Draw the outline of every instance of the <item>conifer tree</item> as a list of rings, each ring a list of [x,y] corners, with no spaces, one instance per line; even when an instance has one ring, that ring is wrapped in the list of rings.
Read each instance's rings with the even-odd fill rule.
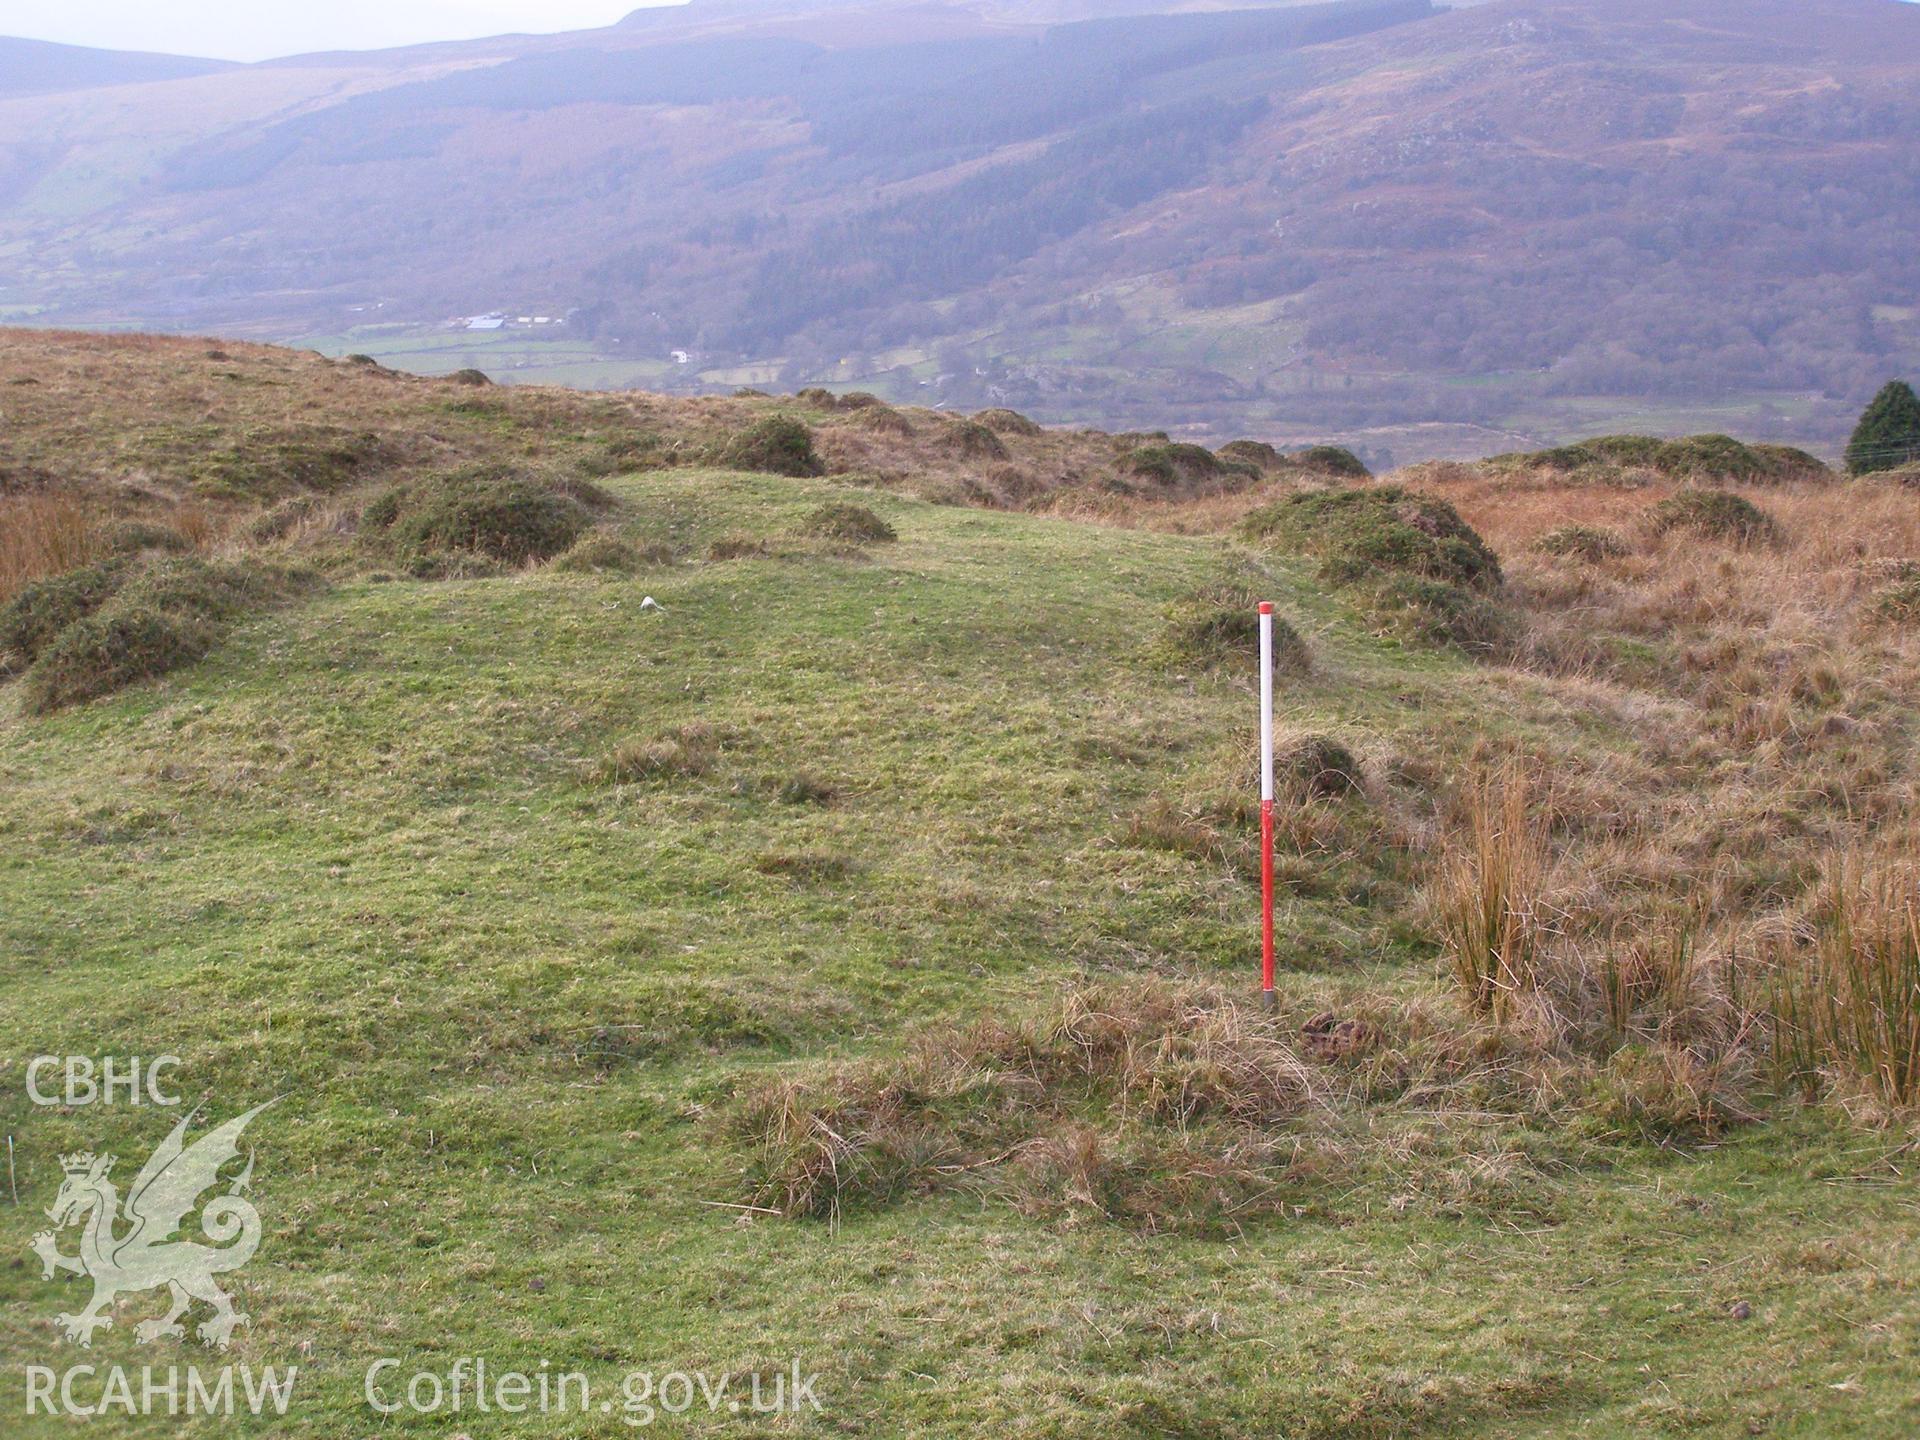
[[[1920,460],[1920,398],[1908,383],[1894,380],[1885,386],[1866,409],[1854,431],[1846,452],[1846,464],[1850,473],[1857,475],[1894,468]]]

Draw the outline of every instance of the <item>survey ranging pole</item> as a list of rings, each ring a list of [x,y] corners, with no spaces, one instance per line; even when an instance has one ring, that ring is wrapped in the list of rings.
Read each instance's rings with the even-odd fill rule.
[[[1273,683],[1273,603],[1261,602],[1259,606],[1261,845],[1262,927],[1262,990],[1265,1009],[1275,1009],[1273,833],[1274,823]]]

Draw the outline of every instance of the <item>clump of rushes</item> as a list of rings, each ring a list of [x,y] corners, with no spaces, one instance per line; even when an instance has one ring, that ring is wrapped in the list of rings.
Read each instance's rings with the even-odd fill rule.
[[[34,580],[66,573],[100,560],[110,546],[93,508],[74,495],[51,493],[0,497],[0,600],[6,600]]]
[[[1910,854],[1863,861],[1848,855],[1832,865],[1810,915],[1812,939],[1807,953],[1787,959],[1777,982],[1775,1050],[1787,1077],[1809,1087],[1824,1079],[1844,1093],[1864,1093],[1884,1109],[1909,1110],[1920,1105],[1920,861]]]
[[[1510,764],[1485,775],[1469,794],[1465,834],[1445,852],[1433,893],[1433,908],[1452,973],[1472,1011],[1504,1024],[1514,1013],[1518,1001],[1538,988],[1546,926],[1542,899],[1549,858],[1545,838],[1532,813],[1530,780],[1523,768]]]
[[[1209,991],[1149,983],[1078,988],[1039,1015],[928,1031],[900,1059],[848,1068],[812,1084],[784,1078],[751,1087],[735,1116],[758,1150],[750,1181],[755,1202],[792,1216],[838,1217],[844,1207],[984,1182],[1009,1188],[1024,1206],[1089,1210],[1143,1228],[1185,1228],[1276,1205],[1263,1147],[1249,1141],[1254,1128],[1279,1126],[1327,1102],[1320,1076],[1256,1010]],[[1125,1133],[1094,1136],[1085,1122],[1093,1116],[1125,1116]]]
[[[629,740],[619,745],[601,762],[598,777],[606,783],[623,784],[662,779],[702,777],[713,769],[720,756],[721,738],[712,727],[700,722],[692,722],[652,740]]]

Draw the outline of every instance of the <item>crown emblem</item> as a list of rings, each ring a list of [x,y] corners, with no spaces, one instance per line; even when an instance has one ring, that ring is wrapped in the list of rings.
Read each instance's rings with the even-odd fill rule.
[[[92,1151],[70,1153],[59,1156],[59,1162],[64,1172],[69,1175],[79,1175],[87,1173],[91,1168],[96,1158]]]

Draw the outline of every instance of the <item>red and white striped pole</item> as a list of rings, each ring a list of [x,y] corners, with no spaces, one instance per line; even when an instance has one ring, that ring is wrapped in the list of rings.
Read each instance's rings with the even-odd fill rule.
[[[1275,1009],[1273,830],[1274,821],[1273,678],[1272,652],[1274,608],[1272,602],[1260,602],[1259,608],[1261,834],[1262,932],[1262,990],[1265,1009]]]

